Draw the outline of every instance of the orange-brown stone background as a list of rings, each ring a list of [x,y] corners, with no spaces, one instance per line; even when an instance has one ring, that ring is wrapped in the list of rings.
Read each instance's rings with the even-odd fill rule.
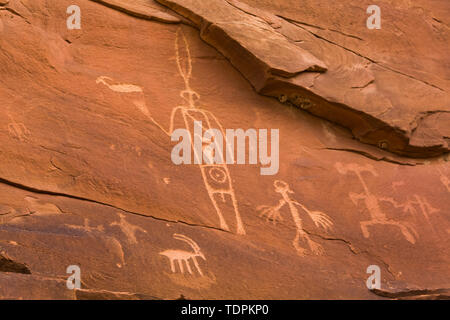
[[[0,299],[175,299],[181,296],[190,299],[339,299],[448,298],[450,285],[450,211],[450,168],[449,164],[450,114],[449,1],[376,1],[382,11],[382,29],[369,31],[366,26],[368,1],[220,0],[0,0]],[[180,95],[186,86],[176,62],[186,71],[191,62],[190,88],[197,94],[196,107],[227,129],[279,129],[279,172],[275,175],[260,175],[260,165],[228,165],[236,208],[228,198],[220,209],[229,228],[223,228],[197,165],[174,165],[170,159],[174,143],[164,131],[169,129],[172,110],[187,103]],[[188,259],[192,274],[186,268],[172,272],[167,250],[197,255],[198,268]],[[66,8],[74,3],[81,8],[81,30],[68,30]],[[66,286],[68,265],[81,267],[81,290],[69,290]],[[381,290],[367,289],[367,266],[381,267]],[[272,212],[283,197],[275,185],[283,185],[291,202]],[[237,234],[236,210],[240,213],[245,234]],[[192,239],[194,246],[175,238],[177,233]],[[175,128],[184,128],[182,117],[175,118]]]

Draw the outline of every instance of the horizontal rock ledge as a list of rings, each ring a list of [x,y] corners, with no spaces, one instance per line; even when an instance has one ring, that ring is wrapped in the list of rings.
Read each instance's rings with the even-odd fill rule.
[[[155,0],[192,21],[200,31],[201,38],[220,52],[233,64],[260,94],[278,98],[281,102],[290,104],[350,129],[355,137],[360,141],[403,156],[422,158],[438,156],[450,151],[448,129],[450,121],[445,113],[450,112],[450,106],[444,101],[449,101],[448,93],[419,79],[415,79],[381,66],[369,59],[319,38],[299,26],[271,14],[238,1],[214,0],[207,1],[197,0]],[[441,116],[427,122],[422,121],[423,115],[436,112],[441,109]],[[293,41],[292,35],[306,40]]]

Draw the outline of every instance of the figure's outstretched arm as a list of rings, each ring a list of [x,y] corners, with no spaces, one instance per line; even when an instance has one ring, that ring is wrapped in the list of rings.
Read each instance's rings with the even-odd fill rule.
[[[399,209],[399,208],[403,209],[403,212],[407,212],[413,215],[414,214],[418,211],[414,208],[414,201],[409,201],[403,204],[401,204],[396,201],[392,198],[387,198],[381,197],[380,199],[379,197],[379,201],[383,201],[391,204],[394,208]]]
[[[266,216],[266,221],[272,220],[274,225],[278,221],[283,221],[283,217],[281,216],[280,209],[286,204],[285,200],[281,199],[276,206],[268,206],[264,205],[260,206],[257,207],[257,211],[260,212],[259,216],[262,217]]]
[[[330,217],[324,213],[319,211],[311,211],[303,205],[296,201],[292,201],[292,203],[296,205],[301,207],[310,217],[313,221],[314,223],[317,227],[321,227],[326,230],[328,230],[332,229],[333,223]]]
[[[377,199],[379,199],[379,201],[387,202],[391,204],[396,208],[401,208],[405,206],[401,204],[400,204],[394,200],[394,199],[390,197],[386,198],[385,197],[381,197]]]
[[[150,120],[169,137],[171,136],[174,130],[174,122],[176,114],[176,112],[180,110],[180,112],[183,107],[178,107],[174,108],[171,113],[170,120],[169,129],[167,130],[158,122],[149,114],[150,115],[147,115]]]

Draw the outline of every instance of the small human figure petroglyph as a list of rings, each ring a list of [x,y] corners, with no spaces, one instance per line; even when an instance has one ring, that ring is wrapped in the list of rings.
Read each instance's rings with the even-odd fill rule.
[[[365,238],[369,238],[370,234],[367,227],[379,224],[382,225],[391,225],[399,228],[406,240],[413,244],[415,244],[418,235],[413,226],[412,226],[407,222],[399,222],[389,218],[386,215],[382,210],[380,205],[380,201],[384,201],[391,202],[391,199],[387,198],[381,198],[371,193],[365,181],[362,176],[362,173],[366,172],[371,174],[376,177],[379,175],[371,165],[362,166],[355,164],[349,164],[345,165],[339,162],[335,164],[335,167],[342,176],[350,172],[354,173],[358,178],[363,188],[364,192],[359,194],[350,191],[349,196],[354,205],[358,205],[359,200],[363,200],[366,207],[370,215],[371,219],[367,221],[361,221],[360,224],[363,235]]]
[[[197,257],[199,257],[206,261],[205,257],[198,245],[191,239],[186,236],[179,234],[174,234],[173,237],[178,240],[183,241],[190,245],[193,250],[193,252],[181,250],[166,250],[159,253],[159,254],[167,257],[170,261],[170,265],[172,273],[176,272],[175,266],[175,262],[177,262],[181,273],[184,273],[184,269],[183,262],[186,266],[187,270],[189,274],[193,274],[189,261],[191,258],[199,274],[203,277],[203,273],[197,261]]]
[[[92,227],[91,228],[90,223],[88,218],[84,218],[82,226],[76,225],[65,225],[68,227],[72,229],[80,230],[88,232],[104,232],[104,228],[103,225],[100,225],[96,227]]]
[[[122,245],[117,239],[112,236],[110,236],[105,233],[105,229],[103,225],[99,225],[95,227],[91,226],[88,218],[83,218],[83,225],[70,225],[66,224],[66,228],[67,227],[71,229],[78,230],[94,235],[102,234],[101,239],[107,246],[110,251],[116,253],[120,260],[120,263],[116,263],[116,266],[120,268],[125,264],[125,257]]]
[[[300,214],[296,206],[298,206],[306,213],[310,216],[316,226],[324,228],[326,230],[330,230],[333,224],[330,218],[322,212],[318,211],[311,211],[305,206],[291,198],[290,194],[294,193],[286,182],[278,180],[274,181],[275,192],[280,193],[282,197],[276,206],[259,206],[256,210],[260,212],[260,217],[266,217],[267,221],[272,220],[275,225],[277,221],[282,221],[283,219],[279,210],[287,204],[291,213],[291,214],[296,227],[296,235],[293,241],[293,245],[299,255],[303,256],[306,254],[306,250],[299,245],[299,241],[302,240],[306,241],[310,249],[313,253],[318,255],[323,253],[323,249],[321,245],[311,240],[310,236],[304,231],[302,218],[300,218]]]
[[[118,226],[127,237],[129,242],[132,244],[137,244],[138,242],[136,238],[136,232],[139,231],[144,232],[142,233],[146,233],[148,232],[144,229],[138,226],[133,225],[126,221],[126,218],[124,214],[120,213],[118,213],[120,220],[119,222],[113,222],[109,225],[114,226]]]
[[[186,129],[193,135],[191,125],[197,121],[202,121],[207,124],[206,130],[216,128],[225,136],[225,131],[217,118],[210,111],[200,108],[196,102],[200,99],[200,95],[191,88],[190,81],[192,74],[192,60],[190,52],[189,44],[185,36],[181,31],[177,31],[175,42],[175,50],[177,67],[180,74],[184,81],[185,87],[179,94],[184,101],[184,105],[174,107],[171,112],[169,129],[167,130],[152,117],[146,105],[142,88],[138,86],[130,84],[111,84],[112,79],[108,77],[99,77],[96,82],[102,84],[115,92],[124,93],[138,93],[142,96],[133,100],[133,104],[151,121],[163,132],[170,137],[175,129],[175,119],[176,115],[181,115]],[[204,185],[214,208],[218,216],[220,228],[230,232],[230,228],[224,217],[224,210],[233,211],[236,219],[236,233],[240,235],[246,234],[239,210],[237,201],[229,169],[226,163],[205,163],[198,161]],[[194,154],[197,160],[201,157],[194,148]],[[212,159],[214,155],[205,153],[208,160]],[[202,150],[205,151],[205,141]]]

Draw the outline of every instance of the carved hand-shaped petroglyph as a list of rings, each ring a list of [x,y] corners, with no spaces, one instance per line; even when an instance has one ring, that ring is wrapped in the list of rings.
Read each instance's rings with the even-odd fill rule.
[[[185,87],[179,94],[186,103],[171,110],[169,129],[167,130],[152,117],[146,105],[142,88],[138,86],[130,84],[112,83],[115,81],[108,77],[99,77],[96,83],[104,85],[116,92],[123,93],[136,93],[142,96],[133,100],[134,105],[158,127],[167,135],[170,136],[174,130],[175,122],[175,115],[181,114],[186,129],[194,136],[191,124],[195,121],[201,121],[205,124],[202,130],[217,129],[225,136],[225,132],[219,121],[212,113],[207,110],[203,110],[196,105],[196,101],[200,99],[200,95],[191,88],[190,81],[192,74],[192,62],[189,44],[184,34],[179,29],[176,34],[175,45],[176,63],[180,74],[184,81]],[[227,164],[204,164],[201,160],[199,166],[206,190],[218,216],[221,230],[231,231],[228,224],[225,220],[224,215],[224,210],[228,209],[233,210],[236,220],[236,233],[242,235],[246,233],[239,211],[230,173]],[[200,157],[197,154],[192,141],[192,145],[195,157]],[[211,160],[214,156],[210,154]]]
[[[379,224],[380,225],[391,225],[399,228],[406,240],[413,244],[417,241],[418,235],[413,226],[407,222],[399,222],[389,218],[386,215],[382,210],[380,205],[380,201],[386,201],[386,198],[381,198],[372,194],[365,181],[363,178],[362,173],[366,172],[371,174],[374,176],[379,176],[372,165],[361,166],[357,164],[349,164],[345,165],[339,162],[335,164],[335,166],[339,173],[343,175],[350,173],[354,173],[358,178],[363,188],[364,192],[360,193],[349,192],[349,196],[354,205],[358,205],[359,201],[364,201],[365,206],[369,213],[371,218],[369,221],[361,221],[360,224],[363,235],[366,239],[370,237],[370,233],[367,227]]]
[[[165,250],[159,254],[165,256],[169,259],[172,273],[176,272],[175,264],[177,261],[181,273],[184,273],[184,269],[183,262],[186,266],[187,270],[190,274],[193,274],[189,261],[191,259],[198,272],[203,277],[203,273],[197,261],[197,257],[199,257],[206,261],[206,259],[199,246],[191,239],[186,236],[179,234],[174,234],[173,237],[178,240],[183,241],[190,245],[193,250],[193,252],[181,250]]]
[[[311,240],[310,236],[306,232],[303,227],[303,222],[300,216],[300,214],[296,206],[299,206],[312,220],[316,226],[328,230],[332,229],[333,224],[329,216],[322,212],[309,210],[306,206],[292,199],[290,195],[294,193],[286,182],[278,180],[274,182],[275,191],[282,196],[277,205],[271,206],[259,206],[256,210],[260,212],[260,217],[266,217],[267,221],[271,220],[275,223],[283,219],[281,215],[280,210],[286,205],[287,205],[291,213],[296,229],[296,235],[293,241],[293,245],[299,255],[304,256],[307,252],[305,248],[301,247],[299,243],[301,240],[306,242],[311,252],[318,255],[323,254],[323,249],[321,245]]]
[[[109,225],[114,226],[118,226],[127,237],[129,242],[132,244],[137,244],[138,242],[136,238],[136,232],[139,231],[144,232],[142,233],[146,233],[148,232],[144,229],[138,226],[133,225],[127,222],[126,219],[125,215],[121,213],[118,213],[120,220],[119,222],[114,222]]]
[[[326,230],[331,230],[333,224],[329,216],[319,211],[308,211],[308,209],[299,203],[295,203],[304,209],[310,216],[316,226],[322,228]]]
[[[18,123],[11,119],[12,120],[8,125],[8,131],[11,136],[16,139],[17,139],[22,142],[26,141],[31,134],[29,130],[27,128],[23,123]]]

